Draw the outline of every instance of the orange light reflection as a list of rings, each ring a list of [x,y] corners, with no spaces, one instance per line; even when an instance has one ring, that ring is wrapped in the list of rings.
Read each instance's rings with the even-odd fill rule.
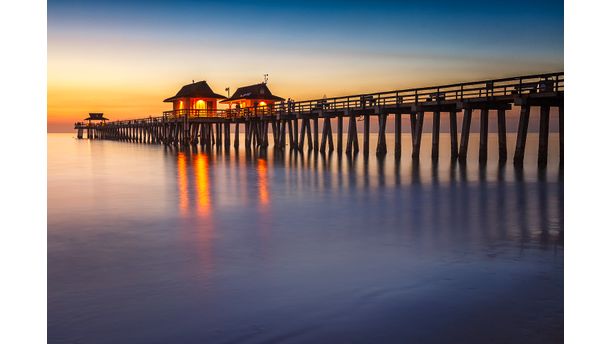
[[[269,197],[267,181],[267,161],[263,159],[258,159],[257,170],[258,175],[259,187],[260,203],[263,205],[267,205],[269,202]]]
[[[177,159],[177,180],[179,196],[179,207],[181,214],[185,215],[187,213],[189,205],[188,187],[187,166],[187,159],[185,153],[179,152]]]
[[[210,196],[208,175],[208,171],[209,165],[208,156],[204,154],[198,154],[194,165],[196,180],[197,196],[198,204],[198,213],[201,215],[207,215],[210,210]]]

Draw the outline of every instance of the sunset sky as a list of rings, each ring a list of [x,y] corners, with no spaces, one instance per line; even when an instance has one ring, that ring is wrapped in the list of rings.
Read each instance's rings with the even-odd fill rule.
[[[269,73],[269,86],[275,94],[299,100],[438,84],[563,70],[563,1],[446,1],[424,2],[400,1],[303,1],[287,3],[280,1],[233,1],[220,3],[200,1],[83,1],[48,0],[48,132],[70,132],[73,124],[89,112],[103,112],[112,119],[133,118],[159,114],[170,106],[162,100],[175,94],[181,86],[194,80],[206,80],[217,93],[224,94],[225,86],[234,90],[239,86],[263,81],[263,74]]]

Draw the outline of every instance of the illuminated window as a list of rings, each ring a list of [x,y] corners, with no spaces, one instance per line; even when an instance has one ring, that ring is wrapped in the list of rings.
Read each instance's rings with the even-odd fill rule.
[[[259,106],[263,107],[267,105],[265,102],[261,101],[260,103],[259,101]]]
[[[183,109],[184,107],[183,101],[182,100],[178,102],[178,107],[179,109]]]
[[[197,100],[195,104],[195,109],[205,109],[205,102],[202,100]]]

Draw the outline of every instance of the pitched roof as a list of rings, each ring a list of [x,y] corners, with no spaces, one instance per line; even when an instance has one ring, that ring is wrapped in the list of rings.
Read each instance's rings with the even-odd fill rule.
[[[85,120],[108,120],[107,118],[103,117],[103,113],[89,113],[89,117],[84,119]]]
[[[273,95],[265,83],[258,83],[260,84],[251,85],[238,88],[230,98],[220,101],[223,102],[228,102],[233,100],[244,99],[271,100],[276,101],[282,101],[286,99]]]
[[[165,99],[164,102],[171,102],[176,99],[181,98],[189,97],[190,98],[208,98],[225,99],[226,97],[215,93],[205,81],[194,82],[194,83],[183,86],[178,92],[175,96]]]

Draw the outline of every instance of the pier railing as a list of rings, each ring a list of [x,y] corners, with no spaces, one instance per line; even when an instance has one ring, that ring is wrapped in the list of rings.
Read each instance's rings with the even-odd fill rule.
[[[515,77],[425,87],[334,97],[292,102],[280,102],[273,105],[262,107],[251,107],[235,109],[185,109],[166,111],[160,116],[123,121],[108,122],[114,124],[122,124],[151,121],[158,121],[185,118],[222,118],[226,119],[266,117],[297,114],[310,114],[316,112],[328,112],[365,109],[403,107],[413,104],[439,103],[465,101],[497,99],[518,97],[524,95],[540,94],[545,95],[558,94],[564,90],[564,72],[539,74]]]
[[[318,111],[346,110],[372,108],[378,106],[384,107],[401,106],[408,104],[428,103],[435,102],[439,103],[460,101],[496,97],[514,97],[527,94],[542,93],[546,94],[563,92],[564,88],[563,72],[555,73],[541,74],[490,80],[408,89],[337,97],[302,101],[284,104],[276,104],[274,111],[304,113]]]
[[[213,118],[228,118],[251,117],[256,117],[266,115],[271,115],[275,112],[274,107],[270,106],[260,106],[258,107],[237,108],[231,109],[184,109],[164,111],[162,118],[171,119],[182,118],[186,116],[190,118],[204,118],[208,117]]]
[[[170,118],[186,117],[185,116],[196,118],[199,117],[225,117],[225,113],[223,110],[213,109],[179,109],[177,110],[163,111],[163,117]]]

